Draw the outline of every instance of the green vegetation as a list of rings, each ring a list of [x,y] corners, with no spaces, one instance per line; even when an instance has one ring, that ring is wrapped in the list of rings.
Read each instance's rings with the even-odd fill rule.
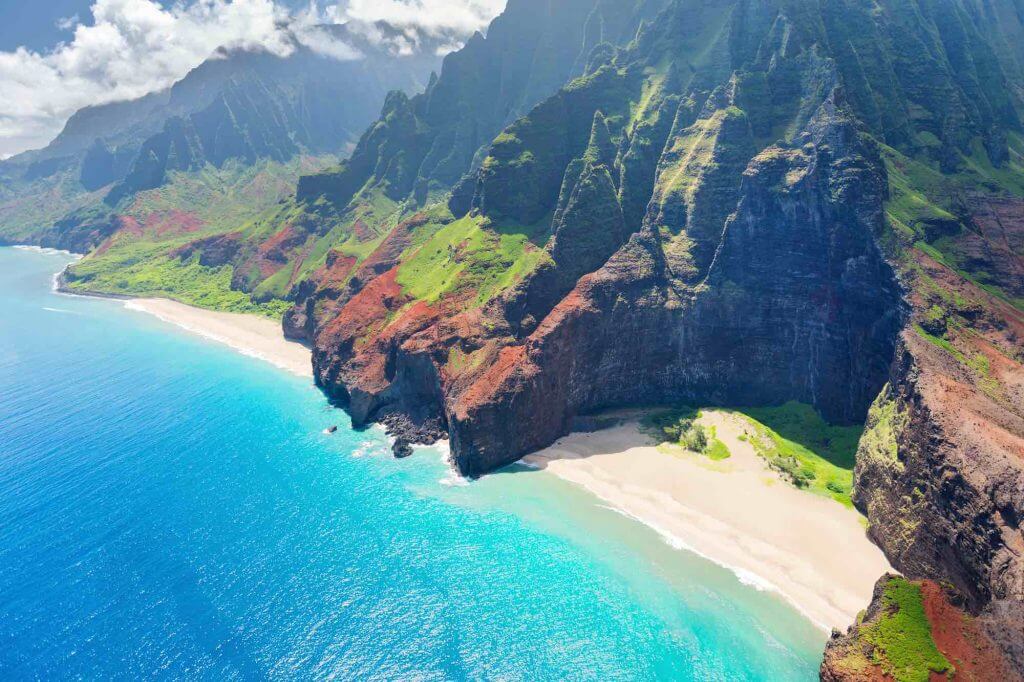
[[[967,360],[961,351],[956,348],[950,341],[943,337],[939,337],[929,333],[919,325],[914,325],[914,329],[918,335],[933,345],[943,350],[952,355],[960,361],[967,365]]]
[[[710,443],[705,453],[709,458],[715,461],[719,461],[727,459],[731,457],[731,453],[726,445],[716,437],[712,436]]]
[[[829,425],[810,405],[793,402],[778,407],[746,408],[734,412],[745,417],[751,424],[753,431],[748,437],[758,454],[796,486],[831,498],[852,508],[853,469],[862,427]]]
[[[900,577],[892,577],[885,586],[883,594],[883,613],[877,622],[862,625],[862,637],[874,646],[873,661],[898,682],[928,682],[933,672],[939,674],[952,672],[953,667],[936,646],[924,608],[920,586]]]
[[[702,414],[697,410],[686,406],[647,415],[642,422],[643,429],[657,439],[683,447],[693,452],[707,456],[710,460],[719,461],[727,459],[732,455],[727,446],[717,438],[714,427],[709,429],[696,421]]]
[[[317,157],[298,157],[287,163],[263,160],[251,165],[235,160],[230,161],[221,168],[208,165],[199,170],[188,172],[174,171],[169,174],[167,182],[159,188],[138,193],[123,211],[143,221],[147,215],[177,211],[188,211],[201,221],[208,232],[228,232],[238,229],[276,204],[280,198],[293,193],[300,174],[316,171],[337,161],[333,156]]]
[[[125,263],[115,268],[107,268],[105,262],[85,261],[76,269],[74,279],[68,282],[69,289],[106,294],[170,298],[190,305],[221,311],[258,314],[273,318],[281,317],[290,304],[279,300],[262,303],[255,303],[248,294],[230,289],[232,267],[208,268],[202,266],[194,259],[184,262],[163,255],[133,263]]]
[[[101,207],[101,192],[85,193],[81,189],[76,168],[63,171],[52,177],[39,179],[24,185],[3,179],[0,189],[0,241],[12,243],[35,243],[54,233],[53,224],[71,214],[91,214],[96,212],[97,207]]]
[[[908,418],[905,412],[901,412],[898,408],[897,402],[890,396],[890,389],[887,385],[869,409],[865,430],[860,442],[860,451],[864,457],[892,462],[898,462],[898,437],[906,426]]]
[[[325,264],[328,252],[334,250],[362,261],[378,247],[388,232],[396,226],[404,214],[403,206],[388,198],[380,188],[359,194],[350,207],[340,213],[323,200],[311,207],[293,200],[285,201],[271,208],[242,228],[246,241],[253,245],[262,244],[284,229],[291,228],[301,237],[286,255],[290,263],[267,278],[256,268],[243,273],[256,298],[286,298],[294,283],[303,280]]]
[[[890,219],[906,229],[918,239],[925,237],[925,229],[928,225],[946,221],[955,224],[960,220],[940,203],[948,200],[952,189],[949,185],[949,179],[937,170],[920,161],[911,158],[890,147],[880,144],[890,183],[890,199],[886,206]]]
[[[963,212],[961,200],[984,189],[994,193],[1024,196],[1024,167],[1020,162],[1024,141],[1018,134],[1010,134],[1011,160],[999,168],[993,167],[979,138],[972,142],[971,155],[962,157],[963,166],[959,172],[948,174],[941,173],[936,164],[908,156],[883,144],[879,144],[889,179],[890,198],[886,205],[887,216],[893,231],[904,247],[913,247],[954,271],[968,281],[1019,308],[1024,310],[1024,302],[1007,294],[1001,282],[983,270],[972,269],[971,260],[962,248],[960,238],[967,230],[959,213]]]
[[[711,165],[720,134],[728,119],[742,119],[746,115],[737,107],[729,107],[714,112],[709,118],[699,120],[681,135],[670,142],[671,146],[665,150],[666,157],[674,159],[675,163],[660,169],[654,194],[663,202],[677,200],[692,207],[695,194],[700,185],[703,173]]]
[[[333,157],[305,157],[283,164],[265,160],[251,166],[232,161],[219,169],[209,166],[191,173],[172,172],[163,187],[138,193],[122,211],[136,222],[137,229],[121,232],[100,249],[72,267],[68,286],[79,291],[121,295],[165,297],[209,309],[281,317],[289,304],[284,300],[294,269],[286,266],[262,283],[256,273],[241,273],[241,280],[254,288],[253,296],[231,288],[236,274],[231,264],[209,269],[194,259],[184,262],[170,255],[175,249],[196,240],[240,230],[251,243],[263,242],[275,232],[301,218],[303,209],[292,202],[277,203],[279,198],[292,190],[300,172],[316,169],[331,161]]]
[[[531,243],[527,232],[494,229],[487,220],[478,216],[467,216],[439,229],[409,255],[398,271],[397,281],[410,296],[432,303],[447,294],[468,293],[476,305],[482,305],[498,293],[513,285],[540,263],[547,253]]]
[[[920,325],[915,324],[913,327],[916,333],[931,344],[949,354],[965,367],[973,373],[979,386],[984,392],[997,401],[1003,399],[1000,382],[992,375],[991,362],[984,354],[978,353],[968,356],[944,336],[937,336],[928,332]]]

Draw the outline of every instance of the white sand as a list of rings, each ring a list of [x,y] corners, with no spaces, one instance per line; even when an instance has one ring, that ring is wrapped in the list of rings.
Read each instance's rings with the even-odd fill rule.
[[[792,487],[771,471],[749,443],[738,440],[745,428],[742,418],[709,410],[702,419],[729,448],[733,456],[719,463],[679,448],[656,447],[634,421],[595,433],[570,435],[548,448],[525,458],[526,462],[585,488],[617,510],[653,528],[674,546],[695,552],[734,571],[741,580],[756,587],[776,591],[821,628],[846,628],[869,602],[874,583],[884,572],[892,570],[880,550],[867,539],[860,515],[831,500]],[[312,377],[310,350],[304,346],[285,339],[279,322],[256,316],[208,311],[165,299],[133,299],[125,306],[143,312],[301,376]]]
[[[655,447],[635,421],[599,432],[567,436],[549,448],[526,458],[525,462],[584,487],[617,510],[653,528],[675,547],[688,549],[732,570],[743,582],[777,592],[822,629],[847,628],[870,600],[874,583],[884,572],[892,570],[881,551],[867,539],[860,515],[827,498],[794,488],[771,471],[749,443],[739,440],[745,425],[741,417],[715,411],[705,412],[701,422],[716,426],[718,438],[727,445],[733,456],[718,463],[678,447]]]
[[[226,345],[243,354],[266,361],[280,368],[300,376],[312,378],[311,350],[301,344],[286,340],[280,322],[253,315],[219,312],[197,308],[166,299],[133,299],[126,302],[127,308],[152,314],[162,320],[209,339]]]

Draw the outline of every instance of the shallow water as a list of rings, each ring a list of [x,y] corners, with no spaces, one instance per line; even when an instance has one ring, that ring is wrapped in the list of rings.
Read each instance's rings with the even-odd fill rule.
[[[667,545],[654,532],[601,506],[596,499],[542,472],[518,466],[470,485],[457,484],[436,450],[424,449],[404,462],[389,458],[385,438],[376,431],[355,432],[308,382],[189,334],[113,301],[62,296],[51,292],[51,276],[69,260],[61,254],[0,248],[0,678],[141,678],[238,679],[339,677],[343,679],[635,679],[814,680],[825,636],[776,596],[744,586],[728,571]],[[333,423],[341,426],[333,437],[320,433]]]

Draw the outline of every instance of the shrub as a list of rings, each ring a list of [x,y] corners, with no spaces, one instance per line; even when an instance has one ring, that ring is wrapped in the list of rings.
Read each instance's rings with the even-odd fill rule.
[[[709,445],[709,440],[707,435],[707,431],[703,425],[697,424],[691,427],[685,434],[684,438],[686,447],[691,450],[700,453],[705,453]]]

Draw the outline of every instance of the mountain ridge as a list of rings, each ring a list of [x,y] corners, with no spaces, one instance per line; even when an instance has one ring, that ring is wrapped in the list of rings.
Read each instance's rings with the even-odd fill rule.
[[[307,46],[298,36],[291,34],[292,53],[283,57],[262,48],[222,48],[167,89],[135,100],[85,108],[75,114],[47,148],[18,155],[1,163],[0,219],[5,223],[0,238],[41,241],[86,252],[100,244],[63,237],[70,224],[77,235],[76,213],[86,210],[112,224],[135,194],[163,187],[172,171],[197,172],[209,165],[221,170],[229,159],[250,165],[263,158],[285,165],[297,157],[325,157],[345,153],[363,127],[375,117],[386,93],[394,88],[418,91],[441,61],[438,51],[453,38],[446,33],[423,37],[408,54],[395,54],[386,40],[405,34],[382,23],[371,26],[327,25],[304,29],[317,32],[317,46],[326,41],[347,48],[345,60]],[[49,205],[42,211],[24,198],[45,193],[49,195]]]

